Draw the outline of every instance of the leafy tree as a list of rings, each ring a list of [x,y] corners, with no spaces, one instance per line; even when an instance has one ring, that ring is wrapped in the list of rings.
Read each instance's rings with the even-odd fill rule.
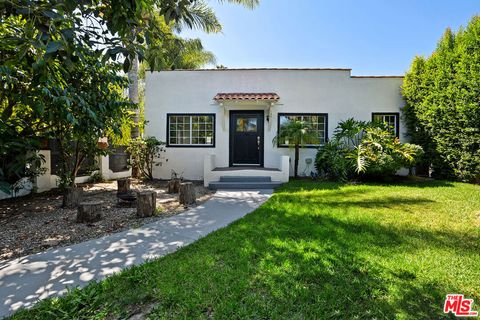
[[[153,18],[156,11],[168,25],[172,23],[177,27],[200,28],[210,32],[217,25],[216,18],[204,1],[178,0],[84,0],[80,1],[70,0],[48,1],[13,0],[0,2],[1,41],[0,46],[1,56],[0,75],[2,82],[0,111],[2,119],[0,132],[6,133],[4,145],[17,146],[16,151],[34,150],[40,137],[53,137],[61,142],[62,154],[74,162],[65,161],[62,172],[63,186],[74,185],[74,177],[86,154],[98,153],[93,144],[98,136],[117,131],[118,119],[123,118],[125,110],[129,107],[119,94],[126,83],[118,74],[119,63],[123,64],[123,70],[127,72],[145,57],[145,48],[163,34]],[[230,2],[254,7],[258,0],[231,0]],[[12,149],[3,148],[0,154],[10,154]],[[75,139],[72,145],[67,139]]]
[[[182,69],[198,69],[210,64],[215,64],[216,60],[215,55],[211,52],[204,49],[200,39],[185,39],[175,34],[173,25],[167,25],[164,21],[162,17],[156,16],[163,35],[161,38],[154,41],[147,47],[145,54],[145,60],[139,65],[138,78],[138,106],[137,125],[141,133],[145,126],[144,111],[144,85],[145,73],[147,69],[156,71]],[[130,130],[125,130],[121,132],[127,132]]]
[[[80,63],[75,64],[75,71],[70,74],[71,77],[63,91],[63,98],[59,102],[54,96],[52,103],[44,110],[51,122],[51,128],[47,133],[59,142],[62,153],[61,185],[67,187],[75,187],[74,180],[80,168],[86,159],[102,154],[106,154],[106,150],[99,148],[98,143],[99,138],[105,137],[110,130],[118,134],[122,117],[130,107],[130,103],[124,98],[122,90],[127,84],[127,79],[119,75],[119,64],[102,64],[95,55],[91,55]],[[67,104],[67,110],[61,107],[63,103]]]
[[[40,139],[53,138],[59,143],[61,155],[61,187],[75,187],[75,176],[85,159],[105,152],[97,147],[98,138],[105,136],[109,130],[118,132],[118,121],[131,106],[124,98],[122,91],[127,85],[126,79],[119,74],[121,64],[110,61],[102,62],[103,52],[96,49],[96,42],[87,37],[77,25],[78,21],[76,16],[63,16],[54,11],[43,10],[48,19],[38,20],[17,10],[15,14],[4,18],[0,32],[2,39],[0,46],[2,54],[0,72],[3,88],[1,95],[1,115],[2,119],[0,131],[10,133],[3,148],[16,140],[24,140],[23,144],[18,143],[15,150],[6,150],[5,153],[24,152],[27,146],[37,147]],[[48,23],[48,29],[42,30],[37,24]]]
[[[189,1],[184,0],[178,2],[177,6],[173,5],[176,1],[160,1],[154,8],[150,8],[144,12],[159,36],[155,37],[152,41],[148,43],[147,62],[151,70],[168,70],[172,69],[198,67],[214,62],[214,57],[210,52],[204,51],[199,39],[183,39],[173,34],[172,29],[173,28],[179,31],[186,27],[190,29],[198,29],[208,33],[216,33],[221,31],[222,27],[212,8],[208,6],[207,2],[200,0]],[[129,97],[132,102],[138,104],[140,100],[139,91],[139,68],[137,55],[135,56],[128,74],[130,82],[129,89]],[[244,7],[253,8],[258,4],[258,0],[217,0],[222,3],[226,2],[243,5]],[[140,109],[138,109],[134,119],[134,126],[132,130],[132,138],[138,138],[140,135]],[[141,34],[142,30],[138,28],[132,30],[132,34]]]
[[[404,111],[405,115],[405,121],[413,142],[422,145],[426,151],[425,159],[432,168],[435,176],[458,179],[464,181],[480,181],[480,86],[480,16],[474,16],[466,28],[462,28],[455,34],[448,28],[441,38],[434,53],[428,58],[416,57],[406,75],[402,89],[406,103]]]
[[[319,138],[318,133],[311,125],[304,121],[297,121],[289,121],[282,125],[277,136],[275,136],[273,140],[273,144],[276,145],[280,141],[285,141],[290,148],[294,148],[295,152],[294,165],[294,176],[298,178],[298,170],[299,156],[300,148],[308,144],[313,144],[318,143]]]
[[[25,0],[0,1],[0,21],[4,22],[8,19],[13,17],[23,21],[28,25],[29,33],[25,38],[35,42],[35,46],[45,49],[48,45],[48,54],[54,55],[61,53],[63,65],[67,66],[76,63],[78,56],[75,52],[78,46],[85,46],[100,52],[104,62],[110,59],[117,61],[122,61],[124,72],[137,68],[137,62],[144,58],[145,48],[154,40],[163,35],[154,18],[154,14],[159,14],[167,24],[173,23],[178,27],[198,28],[208,31],[212,31],[219,26],[213,11],[204,1],[179,0],[84,0],[80,1],[72,0],[59,0],[54,2],[47,0],[31,1]],[[241,4],[252,7],[257,4],[259,0],[230,0],[226,2]],[[135,88],[136,81],[132,78],[132,88]],[[136,97],[137,91],[132,89],[132,95]],[[138,98],[132,98],[134,102],[138,102]],[[24,57],[20,51],[18,57]]]

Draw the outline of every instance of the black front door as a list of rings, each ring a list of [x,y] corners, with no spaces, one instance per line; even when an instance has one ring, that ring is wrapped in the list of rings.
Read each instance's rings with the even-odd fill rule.
[[[230,111],[230,166],[263,166],[264,118],[264,111]]]

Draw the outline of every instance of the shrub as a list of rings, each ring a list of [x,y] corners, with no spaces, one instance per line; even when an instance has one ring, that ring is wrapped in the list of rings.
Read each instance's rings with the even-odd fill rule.
[[[158,140],[154,137],[148,137],[146,138],[139,138],[131,140],[127,148],[127,152],[130,154],[130,164],[135,171],[145,178],[152,180],[153,178],[153,167],[158,166],[162,163],[157,160],[160,156],[164,149],[165,143]]]
[[[347,181],[352,175],[353,171],[346,156],[345,150],[341,148],[341,144],[337,141],[328,141],[323,147],[319,149],[316,155],[315,164],[316,169],[318,174],[320,178],[327,180],[332,180]]]
[[[102,173],[98,171],[94,171],[90,176],[89,181],[91,183],[96,183],[105,182],[106,180],[102,174]]]
[[[317,152],[315,166],[320,177],[327,179],[344,181],[356,177],[383,177],[393,175],[400,169],[404,167],[412,167],[421,156],[423,152],[422,148],[417,145],[405,143],[401,143],[397,138],[392,135],[391,129],[382,123],[367,122],[357,121],[352,118],[345,121],[340,122],[335,131],[333,139],[329,142]]]
[[[448,28],[441,38],[434,53],[427,58],[417,56],[413,61],[410,69],[406,74],[402,88],[402,93],[406,103],[404,108],[405,122],[412,142],[420,145],[424,148],[426,164],[432,168],[435,176],[445,178],[455,178],[463,181],[480,182],[480,106],[479,102],[480,90],[479,84],[480,80],[480,16],[475,16],[466,27],[454,33]]]
[[[381,124],[368,123],[364,129],[359,144],[353,148],[348,152],[347,157],[352,160],[355,171],[359,174],[375,176],[394,175],[400,169],[404,167],[408,168],[413,166],[418,158],[422,155],[423,151],[420,146],[406,143],[402,144],[397,138],[392,135],[390,130]]]

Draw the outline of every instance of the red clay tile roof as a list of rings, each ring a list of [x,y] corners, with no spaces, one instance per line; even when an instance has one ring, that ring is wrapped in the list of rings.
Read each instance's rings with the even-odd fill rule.
[[[274,93],[219,93],[213,98],[215,101],[232,100],[267,100],[278,101],[280,98],[278,94]]]

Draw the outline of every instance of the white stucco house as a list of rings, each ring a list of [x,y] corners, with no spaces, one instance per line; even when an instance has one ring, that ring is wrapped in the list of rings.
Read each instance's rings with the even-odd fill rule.
[[[271,181],[285,182],[293,172],[293,151],[282,141],[276,144],[272,142],[281,124],[291,119],[299,119],[309,122],[317,129],[321,144],[328,140],[339,121],[353,117],[360,120],[382,119],[393,126],[398,137],[403,140],[404,129],[401,124],[400,115],[403,104],[400,89],[402,82],[402,76],[351,76],[351,69],[214,69],[210,70],[188,70],[147,72],[145,98],[146,136],[154,136],[168,144],[161,160],[162,164],[155,168],[155,178],[170,179],[172,169],[182,174],[186,179],[203,180],[206,186],[213,184],[217,181],[232,182],[238,177],[267,177]],[[313,164],[318,144],[302,148],[299,163],[299,173],[309,175],[315,169]]]

